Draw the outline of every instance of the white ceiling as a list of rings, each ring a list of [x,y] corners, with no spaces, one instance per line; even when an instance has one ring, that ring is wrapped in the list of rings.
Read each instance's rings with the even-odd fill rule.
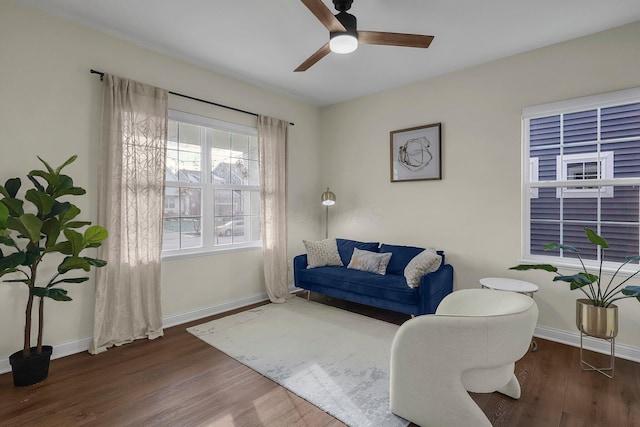
[[[350,12],[358,18],[358,29],[434,35],[435,39],[429,49],[363,45],[356,52],[346,55],[330,54],[304,73],[293,73],[294,69],[328,40],[328,31],[299,0],[18,0],[24,3],[122,38],[134,43],[224,74],[287,94],[318,106],[329,105],[482,63],[640,20],[640,0],[355,0]],[[322,1],[334,12],[331,0]]]

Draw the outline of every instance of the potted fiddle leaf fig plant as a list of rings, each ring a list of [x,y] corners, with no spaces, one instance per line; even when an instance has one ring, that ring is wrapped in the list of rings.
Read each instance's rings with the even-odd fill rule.
[[[25,287],[28,292],[26,304],[23,348],[10,356],[15,386],[32,385],[45,379],[48,375],[52,347],[43,345],[44,317],[44,304],[46,298],[58,301],[71,301],[68,291],[62,288],[63,284],[86,282],[90,277],[66,276],[70,272],[78,271],[89,272],[92,267],[104,267],[106,261],[81,255],[85,249],[99,247],[108,234],[106,228],[76,219],[81,212],[78,207],[65,199],[71,196],[80,196],[86,193],[85,189],[74,186],[72,178],[61,173],[62,169],[76,160],[75,154],[55,170],[39,157],[46,170],[31,170],[26,176],[34,187],[27,190],[21,198],[19,194],[22,184],[21,178],[10,178],[0,189],[0,277],[4,276],[3,282],[16,283]],[[40,274],[45,258],[58,263],[56,271],[46,278],[42,278]],[[37,343],[33,347],[31,337],[34,302],[38,305]]]
[[[601,278],[605,251],[610,246],[605,239],[589,228],[585,228],[585,233],[589,242],[596,245],[600,260],[600,263],[597,274],[590,273],[586,267],[578,249],[572,246],[556,243],[552,243],[546,246],[545,250],[561,249],[576,254],[582,266],[582,271],[572,275],[563,275],[558,272],[558,268],[549,264],[521,264],[510,269],[517,270],[542,270],[555,273],[554,281],[568,282],[571,290],[579,289],[587,298],[576,300],[576,324],[579,330],[588,335],[600,338],[609,339],[614,338],[618,331],[618,324],[617,307],[614,302],[622,299],[633,298],[640,300],[640,287],[626,284],[640,272],[639,270],[615,284],[615,280],[621,269],[629,264],[640,260],[640,255],[628,256],[624,262],[620,264],[608,282],[604,283]]]

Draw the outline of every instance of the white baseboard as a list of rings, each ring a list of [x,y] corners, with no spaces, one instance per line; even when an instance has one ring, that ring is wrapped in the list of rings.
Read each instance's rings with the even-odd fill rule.
[[[226,302],[205,307],[201,307],[193,310],[168,316],[163,318],[163,328],[167,328],[203,318],[232,310],[268,300],[267,294],[259,294],[256,295]]]
[[[203,318],[268,300],[267,294],[263,293],[252,296],[224,302],[210,306],[199,308],[185,312],[167,316],[163,318],[163,328],[167,328]],[[91,336],[77,340],[53,346],[52,360],[88,350],[92,340]],[[11,368],[8,356],[0,359],[0,374],[10,372]]]
[[[56,345],[53,348],[52,359],[56,359],[88,350],[91,342],[92,338],[89,337]],[[0,374],[6,373],[11,371],[11,368],[8,357],[0,359]]]
[[[237,299],[168,316],[163,318],[163,327],[167,328],[214,315],[268,300],[267,294],[258,294],[253,296]],[[536,337],[576,347],[580,346],[580,335],[576,332],[572,332],[541,326],[537,326],[534,333]],[[88,350],[91,342],[91,337],[55,345],[53,349],[52,359],[63,357]],[[640,348],[616,343],[615,348],[616,357],[640,363]],[[607,341],[589,337],[584,337],[583,342],[584,348],[600,353],[609,354],[610,346]],[[0,358],[0,374],[12,371],[8,357]],[[290,292],[300,291],[299,289],[291,287]]]
[[[580,347],[580,332],[570,332],[549,327],[537,326],[534,332],[535,336],[541,338],[575,347]],[[630,360],[636,362],[640,362],[640,348],[623,344],[615,343],[615,356],[622,359]],[[583,343],[584,348],[598,353],[609,354],[611,348],[609,342],[605,340],[584,336]]]

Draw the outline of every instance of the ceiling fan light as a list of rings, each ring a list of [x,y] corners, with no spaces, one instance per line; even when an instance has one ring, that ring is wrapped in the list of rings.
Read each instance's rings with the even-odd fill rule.
[[[331,51],[335,53],[344,54],[350,53],[356,50],[358,46],[358,42],[357,37],[351,34],[347,33],[339,33],[341,34],[332,35],[329,45]]]

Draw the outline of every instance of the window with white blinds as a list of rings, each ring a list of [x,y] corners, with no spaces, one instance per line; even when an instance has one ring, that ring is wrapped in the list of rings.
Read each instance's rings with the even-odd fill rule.
[[[575,262],[576,255],[568,252],[543,250],[546,245],[553,242],[574,246],[580,250],[583,260],[597,260],[598,255],[594,246],[586,240],[584,229],[591,228],[606,239],[611,247],[604,252],[605,262],[623,262],[627,256],[640,254],[640,88],[629,90],[525,108],[523,112],[523,147],[525,155],[523,181],[524,213],[523,228],[523,257],[538,260],[543,257],[559,257],[569,265]]]

